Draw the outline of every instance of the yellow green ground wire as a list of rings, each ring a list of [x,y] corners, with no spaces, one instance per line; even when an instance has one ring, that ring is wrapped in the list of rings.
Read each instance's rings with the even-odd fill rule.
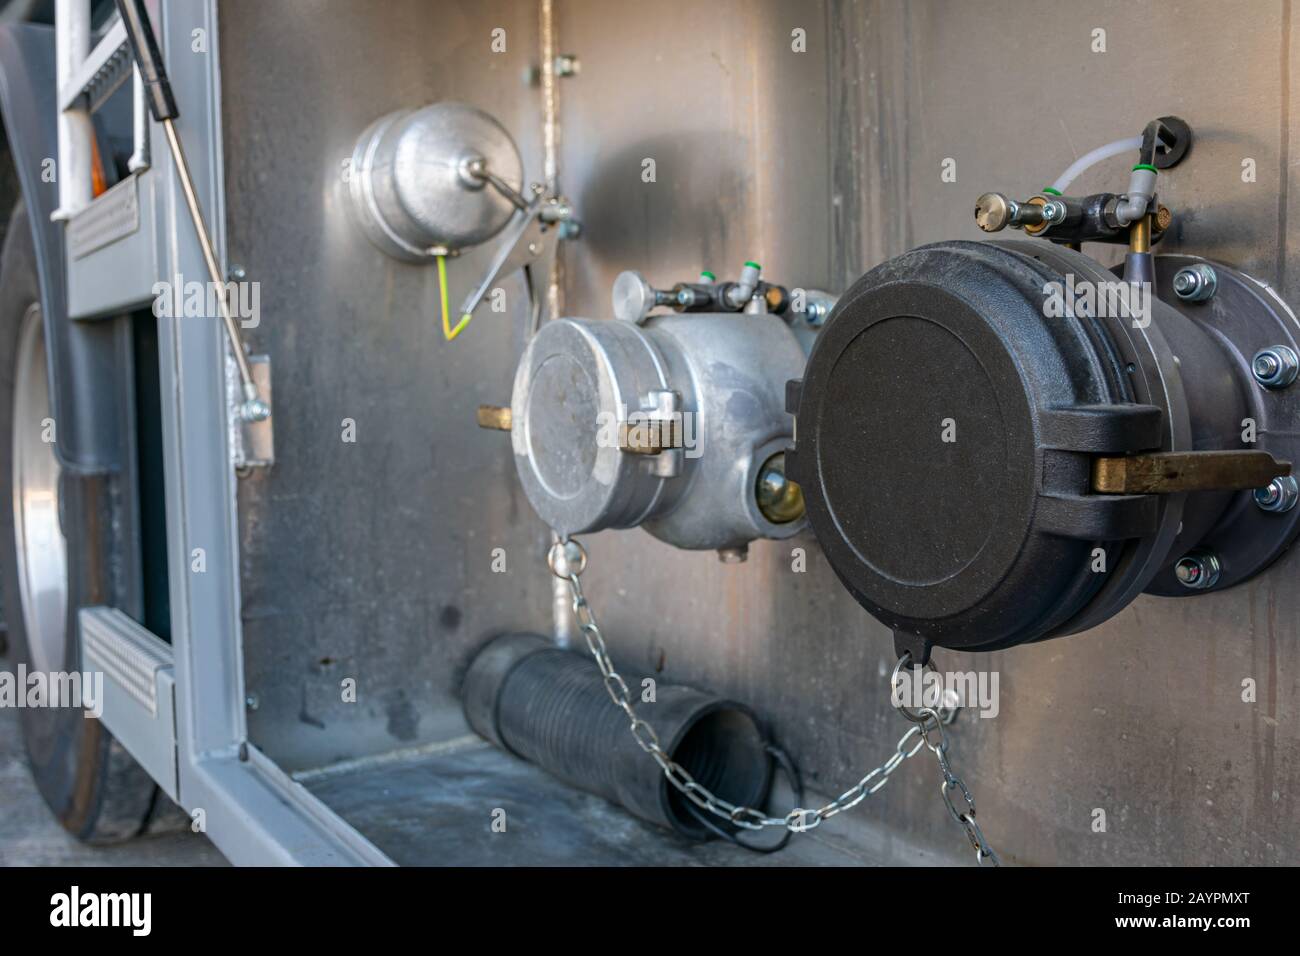
[[[445,256],[436,256],[439,284],[442,324],[445,339],[449,341],[454,340],[469,323],[472,318],[472,313],[463,314],[456,326],[452,328],[449,323],[450,312],[448,298],[448,287],[445,260]]]

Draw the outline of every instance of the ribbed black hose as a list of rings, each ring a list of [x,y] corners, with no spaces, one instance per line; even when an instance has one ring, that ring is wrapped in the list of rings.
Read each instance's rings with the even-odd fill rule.
[[[617,802],[643,818],[696,839],[710,834],[683,806],[683,798],[665,781],[658,765],[631,737],[626,716],[612,704],[597,666],[588,656],[560,649],[536,635],[504,635],[484,648],[469,669],[463,691],[466,716],[476,731],[503,748],[543,768],[573,786]],[[723,799],[749,806],[763,806],[771,780],[771,763],[763,735],[753,714],[740,704],[677,685],[656,685],[654,702],[640,702],[641,682],[628,679],[638,714],[655,726],[661,745],[701,783]]]

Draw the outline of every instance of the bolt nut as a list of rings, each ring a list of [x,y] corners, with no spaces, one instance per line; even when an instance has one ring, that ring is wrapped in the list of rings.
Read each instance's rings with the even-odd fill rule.
[[[570,77],[578,75],[581,71],[581,64],[577,54],[562,54],[555,57],[554,62],[554,72],[557,77]]]
[[[1295,477],[1289,475],[1273,479],[1268,486],[1255,489],[1253,493],[1255,504],[1263,511],[1275,513],[1285,513],[1294,508],[1300,496],[1300,488]]]
[[[1220,565],[1216,556],[1211,553],[1202,551],[1194,551],[1181,558],[1175,565],[1175,574],[1180,584],[1191,590],[1203,590],[1211,588],[1217,583],[1220,573]]]
[[[1258,351],[1252,361],[1252,373],[1257,382],[1262,386],[1269,389],[1280,389],[1291,385],[1295,380],[1300,369],[1300,360],[1293,349],[1285,345],[1275,345]]]
[[[260,423],[270,418],[271,414],[270,406],[264,401],[259,398],[250,398],[243,403],[240,408],[240,416],[243,421],[250,424]]]
[[[1199,263],[1179,270],[1174,276],[1173,287],[1175,294],[1184,301],[1205,301],[1213,296],[1217,287],[1217,274],[1209,264]]]
[[[824,325],[837,302],[837,298],[825,292],[818,290],[803,290],[802,312],[793,313],[801,316],[803,321],[810,327],[815,329],[820,328]]]

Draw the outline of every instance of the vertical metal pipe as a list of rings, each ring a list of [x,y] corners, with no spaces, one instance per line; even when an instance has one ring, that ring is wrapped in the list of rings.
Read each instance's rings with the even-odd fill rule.
[[[540,76],[543,122],[543,173],[548,192],[553,196],[558,193],[559,101],[556,79],[556,51],[553,0],[541,0],[539,10],[540,56]],[[547,297],[548,313],[553,319],[561,315],[561,284],[562,268],[558,252],[547,280]]]
[[[557,118],[558,108],[555,71],[556,49],[554,38],[553,0],[541,0],[539,13],[540,51],[540,80],[542,96],[544,166],[544,180],[549,191],[555,189],[558,172],[557,143]]]
[[[60,111],[58,119],[58,166],[56,171],[59,191],[59,207],[51,217],[57,220],[66,220],[93,199],[91,166],[93,130],[88,112],[82,106]],[[56,70],[59,103],[64,101],[67,85],[83,62],[89,57],[91,36],[90,0],[57,0],[55,12],[56,35]]]
[[[578,639],[578,628],[568,582],[552,573],[553,625],[553,636],[556,646],[567,649],[576,647]],[[552,544],[559,542],[559,535],[552,532]]]
[[[1151,213],[1142,216],[1131,225],[1130,232],[1130,253],[1146,253],[1150,252],[1151,228]]]
[[[558,96],[555,71],[556,59],[553,0],[540,0],[539,10],[540,58],[540,76],[543,122],[543,174],[547,189],[553,196],[558,188]],[[556,644],[566,648],[572,646],[577,636],[577,628],[567,582],[552,575],[553,621],[553,634]],[[558,254],[552,264],[546,291],[549,315],[553,318],[560,317],[560,267]],[[552,543],[558,542],[558,535],[552,534]]]
[[[133,151],[128,163],[128,169],[132,172],[139,172],[150,167],[150,137],[148,109],[144,85],[138,67],[133,67]]]

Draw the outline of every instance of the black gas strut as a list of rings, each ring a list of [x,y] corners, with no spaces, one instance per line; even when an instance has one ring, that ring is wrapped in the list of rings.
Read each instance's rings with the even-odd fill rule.
[[[253,380],[238,326],[231,311],[226,289],[184,152],[174,124],[179,112],[156,39],[143,0],[115,0],[145,89],[151,115],[163,127],[214,289],[219,290],[217,298],[239,370],[244,400],[240,412],[246,422],[263,421],[271,415],[269,405],[260,398],[257,386]]]

